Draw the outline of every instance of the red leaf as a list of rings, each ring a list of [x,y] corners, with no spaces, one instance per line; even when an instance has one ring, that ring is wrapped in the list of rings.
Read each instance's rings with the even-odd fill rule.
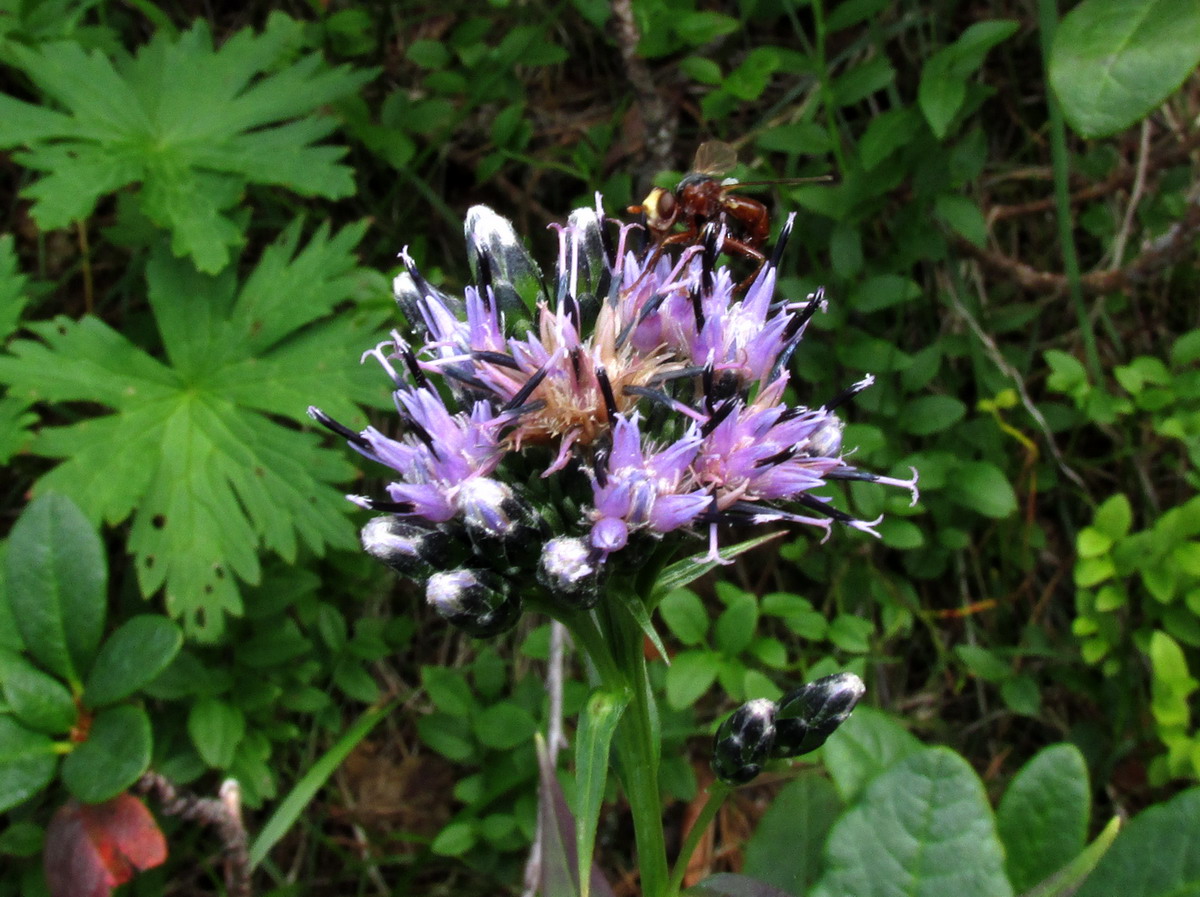
[[[166,842],[152,814],[139,799],[127,792],[101,804],[83,805],[73,799],[56,812],[46,831],[44,847],[44,865],[47,884],[52,897],[109,897],[112,889],[130,880],[134,873],[163,863],[167,855]]]

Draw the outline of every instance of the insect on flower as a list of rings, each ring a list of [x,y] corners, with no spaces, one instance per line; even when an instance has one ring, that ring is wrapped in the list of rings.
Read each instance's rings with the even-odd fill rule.
[[[757,265],[742,286],[752,282],[767,260],[762,250],[770,236],[770,215],[767,206],[760,201],[732,192],[740,188],[773,184],[790,184],[831,181],[831,176],[740,182],[724,175],[736,166],[737,154],[733,145],[720,141],[708,141],[698,147],[691,170],[672,191],[655,186],[640,205],[628,207],[630,214],[643,214],[648,229],[660,252],[666,245],[691,245],[700,241],[705,227],[710,224],[726,225],[727,230],[722,249],[751,259]]]

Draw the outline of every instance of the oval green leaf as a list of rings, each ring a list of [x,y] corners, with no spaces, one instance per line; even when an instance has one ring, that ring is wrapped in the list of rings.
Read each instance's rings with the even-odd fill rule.
[[[236,749],[245,732],[245,719],[241,710],[217,698],[205,698],[196,702],[189,713],[187,724],[188,732],[199,754],[209,766],[225,770],[232,763]]]
[[[1004,871],[1004,856],[983,786],[965,759],[947,748],[927,748],[901,761],[870,783],[858,804],[841,817],[830,834],[826,847],[827,871],[812,893],[813,897],[891,897],[902,892],[907,897],[945,897],[950,894],[977,897],[1011,897],[1013,891]]]
[[[61,779],[73,796],[85,803],[99,803],[110,799],[132,785],[149,767],[152,748],[151,723],[145,711],[132,705],[124,705],[100,711],[94,718],[87,740],[80,744],[64,760]]]
[[[77,715],[75,703],[69,691],[61,682],[38,669],[21,655],[9,650],[0,649],[0,688],[14,715],[29,728],[49,734],[65,734],[74,725]]]
[[[79,671],[88,667],[101,638],[106,612],[105,584],[107,577],[105,556],[99,536],[78,507],[64,495],[50,494],[35,499],[25,510],[12,529],[6,559],[7,593],[14,619],[29,653],[51,672],[73,684],[80,683]]]
[[[1057,744],[1042,750],[1024,765],[1008,787],[997,809],[997,828],[1006,850],[1006,864],[1010,880],[1018,893],[1029,890],[1065,866],[1084,849],[1090,815],[1090,791],[1086,762],[1078,749],[1071,744]]]
[[[1122,131],[1151,112],[1176,90],[1200,62],[1200,7],[1192,0],[1084,0],[1063,18],[1056,32],[1049,62],[1049,79],[1067,120],[1076,131],[1087,137],[1099,137]]]
[[[26,800],[47,785],[54,775],[57,761],[52,740],[46,735],[29,730],[8,715],[0,715],[0,812],[4,812]]]
[[[1195,823],[1200,817],[1200,788],[1192,788],[1169,801],[1146,810],[1133,819],[1101,859],[1075,897],[1183,897],[1200,893],[1200,827]]]
[[[116,630],[103,644],[87,679],[83,700],[86,706],[95,708],[110,705],[127,697],[153,680],[173,661],[181,648],[183,637],[180,628],[172,621],[164,616],[146,614],[133,617]]]

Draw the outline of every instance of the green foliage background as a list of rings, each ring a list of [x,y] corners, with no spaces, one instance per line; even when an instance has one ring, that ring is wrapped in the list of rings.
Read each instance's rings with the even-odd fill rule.
[[[184,641],[163,673],[104,703],[111,718],[149,719],[145,760],[176,781],[211,791],[222,774],[237,776],[258,822],[325,751],[356,753],[262,869],[273,888],[308,880],[315,895],[356,886],[384,869],[415,894],[484,892],[515,881],[532,830],[535,765],[529,737],[546,719],[539,672],[548,633],[534,623],[494,647],[467,643],[430,619],[415,595],[366,563],[355,549],[360,515],[340,496],[364,490],[348,451],[308,429],[303,410],[313,403],[356,425],[387,418],[386,384],[356,362],[396,321],[388,280],[405,245],[432,281],[458,288],[467,275],[460,226],[467,206],[483,201],[513,220],[545,263],[555,250],[548,225],[600,191],[610,214],[639,201],[652,181],[672,185],[705,138],[736,143],[742,179],[777,181],[756,193],[778,213],[800,210],[780,289],[795,296],[824,284],[830,312],[815,319],[794,361],[800,400],[817,405],[869,373],[877,380],[848,410],[847,442],[865,469],[921,473],[921,504],[850,487],[839,499],[866,520],[885,513],[881,541],[843,532],[824,546],[794,534],[743,559],[723,580],[669,593],[660,608],[675,663],[661,671],[667,788],[681,802],[694,796],[706,729],[728,706],[840,668],[863,674],[872,698],[922,738],[958,751],[919,756],[905,775],[977,779],[996,797],[1024,762],[1055,741],[1073,742],[1095,783],[1098,819],[1158,802],[1200,776],[1200,743],[1192,710],[1200,667],[1200,337],[1194,256],[1194,117],[1200,14],[1180,0],[1119,4],[1127,14],[1088,22],[1090,3],[1059,20],[1050,4],[638,0],[629,9],[640,36],[633,63],[620,9],[601,2],[248,6],[219,11],[178,4],[0,0],[0,338],[0,450],[6,531],[32,495],[68,496],[105,539],[108,636],[149,613],[178,622]],[[30,710],[7,683],[0,707],[0,757],[61,735],[82,677],[21,637],[12,575],[0,600],[0,676],[46,698]],[[37,887],[40,827],[73,783],[43,764],[0,830],[0,848],[20,871],[0,882],[0,895]],[[857,875],[845,856],[868,817],[858,804],[834,830],[827,887]],[[169,870],[145,877],[151,890],[207,849],[181,834]],[[400,701],[419,717],[349,727],[386,701]],[[604,862],[628,869],[628,840],[612,830]],[[832,170],[836,186],[777,183]],[[576,680],[565,695],[568,716],[586,697]],[[398,791],[366,784],[382,769]]]

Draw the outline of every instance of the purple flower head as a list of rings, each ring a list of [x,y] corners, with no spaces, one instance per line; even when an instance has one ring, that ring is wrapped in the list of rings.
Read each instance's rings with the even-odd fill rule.
[[[822,292],[798,297],[777,296],[779,246],[745,289],[722,260],[723,226],[710,227],[694,246],[648,245],[638,226],[608,220],[597,197],[597,207],[577,210],[556,231],[559,257],[545,277],[507,220],[481,205],[468,212],[465,237],[473,283],[457,298],[430,285],[406,250],[393,292],[409,326],[367,352],[392,380],[398,422],[394,427],[351,430],[314,408],[310,414],[390,473],[381,498],[353,496],[351,500],[387,515],[363,534],[369,551],[401,570],[426,570],[433,545],[459,569],[429,583],[431,602],[456,619],[491,608],[507,622],[511,605],[505,596],[524,590],[584,609],[597,601],[602,578],[637,562],[625,548],[639,539],[678,540],[707,528],[710,556],[716,558],[720,527],[771,521],[809,525],[829,532],[835,522],[872,533],[875,521],[860,521],[834,506],[821,489],[836,480],[869,481],[909,489],[916,502],[916,479],[881,477],[849,465],[836,407],[869,384],[869,377],[823,405],[809,407],[788,401],[789,361],[813,315],[825,307]],[[779,235],[780,246],[792,229],[790,217]]]

